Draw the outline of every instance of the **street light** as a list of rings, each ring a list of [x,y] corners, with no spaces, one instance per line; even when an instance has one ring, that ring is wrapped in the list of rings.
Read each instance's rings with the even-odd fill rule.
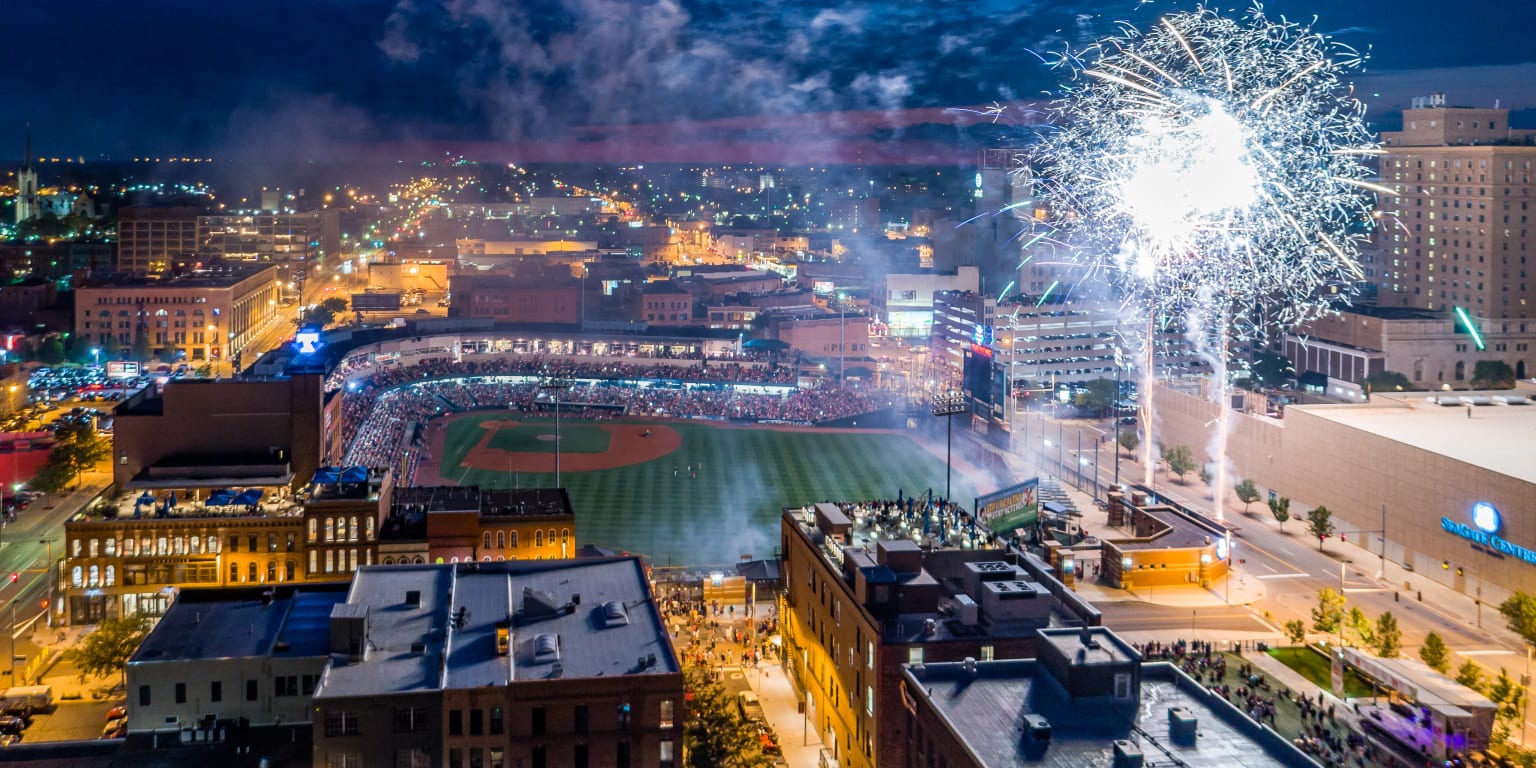
[[[942,394],[935,396],[932,407],[933,416],[946,418],[946,487],[945,502],[949,502],[951,498],[952,460],[952,415],[961,414],[967,411],[966,397],[963,392],[951,390]]]
[[[571,388],[571,383],[563,380],[553,379],[539,385],[539,389],[555,392],[552,396],[555,412],[556,436],[556,488],[561,487],[561,422],[560,418],[561,406],[558,392]]]
[[[839,304],[840,322],[839,367],[839,389],[845,386],[845,331],[846,309],[846,294],[839,291],[836,295]]]
[[[93,355],[93,359],[94,365],[99,366],[100,347],[93,347],[91,350],[91,354]]]

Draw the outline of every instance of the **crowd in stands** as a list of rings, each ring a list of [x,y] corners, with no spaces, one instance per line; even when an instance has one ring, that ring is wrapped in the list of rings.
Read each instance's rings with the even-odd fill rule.
[[[685,390],[671,375],[662,380],[646,378],[655,368],[625,364],[584,365],[550,360],[536,372],[560,379],[600,379],[549,392],[535,382],[494,381],[485,377],[534,373],[513,359],[473,362],[430,360],[413,366],[384,370],[344,397],[344,434],[349,437],[346,461],[349,465],[396,466],[395,460],[405,455],[413,465],[419,461],[424,431],[416,428],[439,416],[480,409],[504,409],[528,413],[551,412],[557,395],[565,417],[596,419],[620,415],[667,418],[734,419],[812,424],[856,416],[893,406],[895,394],[877,390],[829,386],[790,390],[785,394],[740,391],[733,383],[768,383],[759,378],[738,378],[754,368],[716,364],[694,370],[723,371],[723,377],[692,379],[714,385]]]
[[[380,376],[393,377],[395,383],[434,376],[486,374],[627,378],[663,376],[693,381],[719,381],[794,384],[796,367],[792,364],[746,365],[742,363],[769,363],[770,354],[752,350],[726,356],[655,354],[624,354],[625,357],[649,360],[698,360],[698,365],[679,365],[671,363],[620,363],[581,360],[585,355],[555,356],[540,354],[472,354],[461,360],[454,360],[448,348],[434,348],[419,362],[406,366],[383,368],[371,378],[380,383]],[[375,364],[360,357],[344,360],[328,377],[327,389],[342,387],[348,377]]]

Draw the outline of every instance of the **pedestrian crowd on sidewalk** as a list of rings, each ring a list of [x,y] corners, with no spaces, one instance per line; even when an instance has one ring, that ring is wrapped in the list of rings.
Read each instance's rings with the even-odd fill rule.
[[[718,600],[707,601],[684,588],[662,589],[658,604],[666,621],[680,659],[687,663],[708,667],[739,665],[748,668],[754,668],[760,663],[770,664],[777,661],[776,651],[769,638],[779,630],[776,616],[759,617],[754,615],[754,607],[725,604]]]
[[[1300,721],[1300,731],[1293,740],[1294,745],[1317,758],[1326,768],[1372,767],[1399,768],[1404,765],[1392,755],[1377,748],[1336,716],[1335,704],[1324,705],[1321,690],[1315,700],[1275,683],[1246,661],[1232,669],[1234,680],[1228,681],[1228,657],[1207,641],[1181,639],[1168,643],[1153,641],[1133,645],[1145,660],[1172,662],[1197,682],[1231,703],[1255,722],[1275,728],[1278,705],[1283,701],[1296,708]],[[1241,657],[1243,645],[1238,643],[1232,651]],[[1267,651],[1264,643],[1254,643],[1254,650]]]

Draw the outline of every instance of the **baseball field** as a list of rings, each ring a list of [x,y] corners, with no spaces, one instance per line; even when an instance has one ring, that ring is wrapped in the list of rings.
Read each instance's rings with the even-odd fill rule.
[[[906,433],[882,430],[821,430],[789,427],[739,426],[697,421],[583,421],[564,418],[560,426],[560,481],[569,491],[577,514],[578,542],[647,555],[658,565],[707,565],[735,563],[744,555],[771,557],[778,543],[780,511],[787,506],[837,499],[895,498],[899,489],[908,496],[945,490],[944,451],[927,449]],[[430,459],[424,462],[415,482],[510,487],[551,487],[555,485],[555,425],[552,419],[534,419],[506,412],[475,412],[442,418],[429,426]],[[954,496],[968,507],[976,489],[958,461],[953,476]]]

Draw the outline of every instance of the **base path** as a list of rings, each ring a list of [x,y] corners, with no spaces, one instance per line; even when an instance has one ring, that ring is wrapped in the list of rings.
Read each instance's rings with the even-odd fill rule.
[[[509,412],[507,418],[497,418],[494,412],[479,411],[448,416],[428,423],[428,446],[432,459],[423,461],[417,472],[416,483],[420,485],[449,484],[443,476],[468,469],[499,472],[554,473],[556,468],[555,451],[523,452],[490,447],[497,431],[525,425]],[[562,472],[578,472],[610,469],[648,462],[665,456],[677,450],[683,441],[680,434],[665,425],[646,423],[578,421],[584,426],[600,428],[609,434],[608,450],[601,452],[565,452],[559,456]],[[445,437],[451,423],[464,418],[479,418],[483,434],[456,468],[440,465],[445,453]],[[551,432],[540,437],[553,445],[555,438],[553,425],[540,421],[537,426],[548,426]]]

